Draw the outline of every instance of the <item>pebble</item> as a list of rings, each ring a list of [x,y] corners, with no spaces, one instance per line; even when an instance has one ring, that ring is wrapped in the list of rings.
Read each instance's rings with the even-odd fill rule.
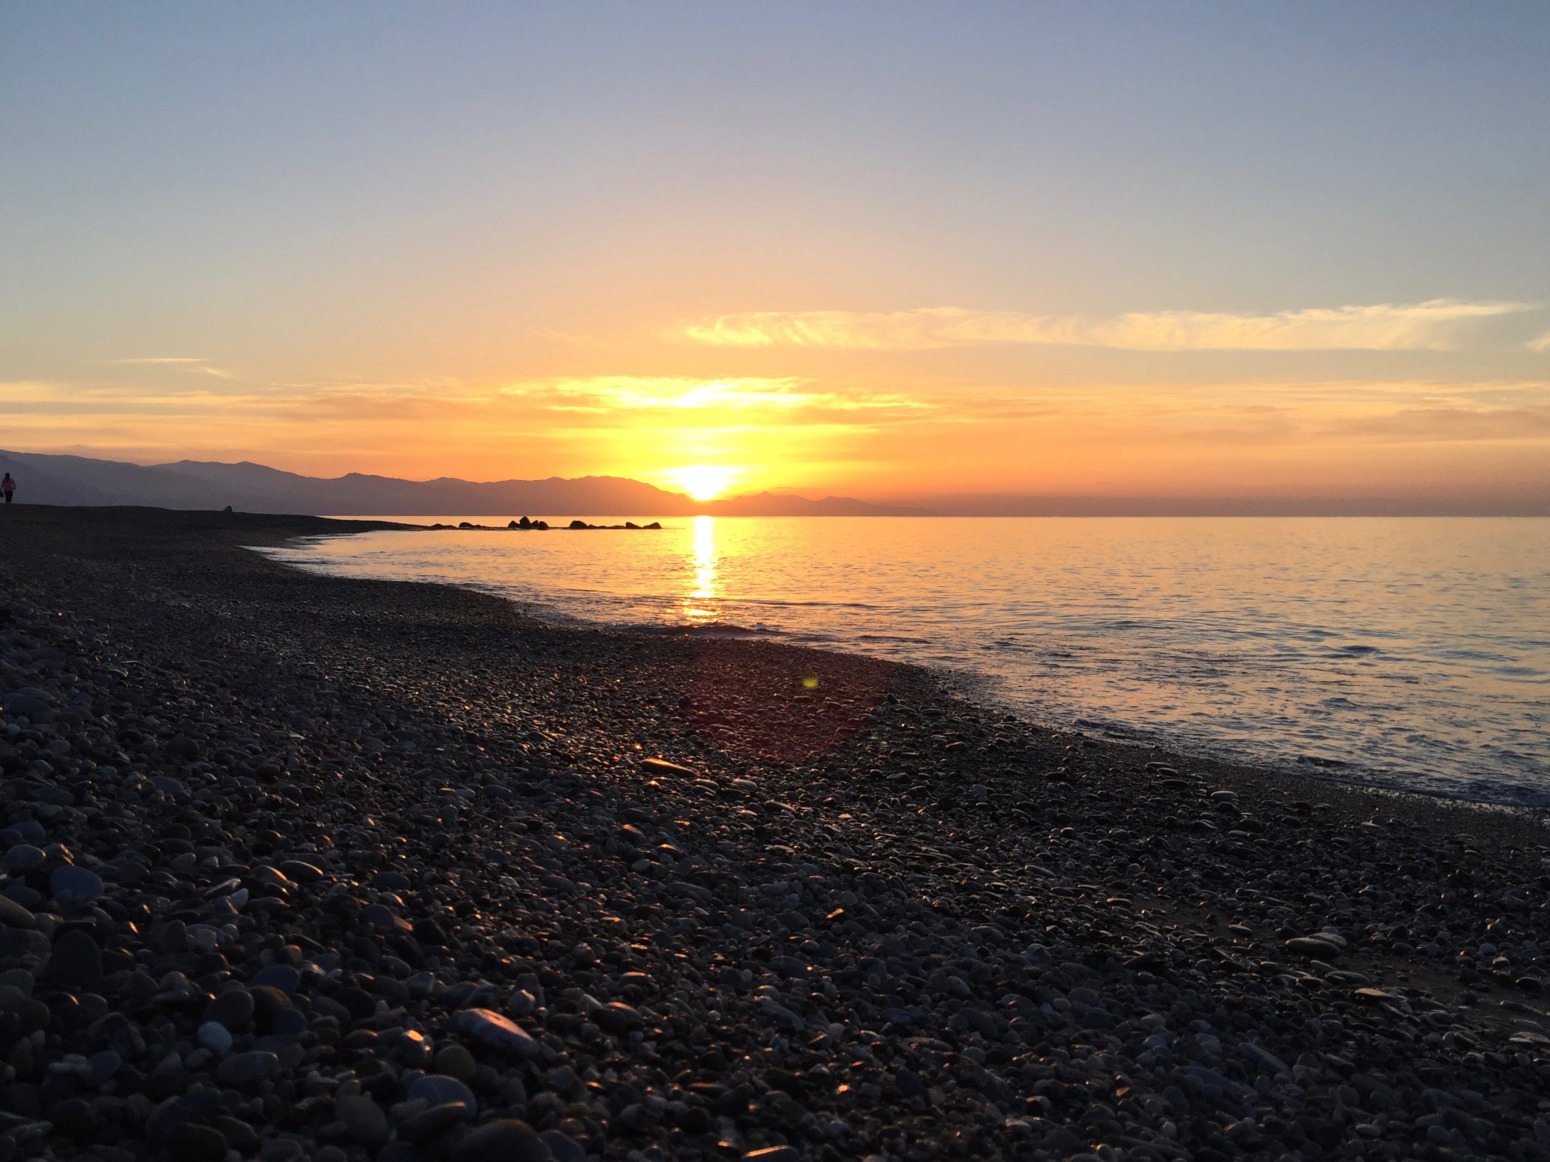
[[[431,1107],[449,1102],[462,1103],[472,1110],[477,1108],[477,1101],[471,1089],[456,1077],[436,1074],[426,1074],[417,1078],[410,1084],[407,1094],[407,1101],[422,1101]]]
[[[33,913],[10,896],[0,894],[0,924],[6,927],[25,928],[32,928],[36,920]]]
[[[462,1045],[450,1045],[438,1052],[433,1060],[436,1073],[449,1076],[461,1082],[470,1082],[478,1073],[478,1065],[470,1052]]]
[[[266,966],[258,971],[249,982],[252,987],[266,987],[278,989],[282,993],[290,994],[297,992],[300,987],[301,977],[297,969],[289,965],[276,964]]]
[[[499,1119],[482,1125],[466,1134],[453,1150],[450,1162],[550,1162],[553,1156],[547,1144],[527,1123],[516,1119]]]
[[[26,843],[19,843],[9,847],[4,856],[5,869],[12,873],[23,873],[41,867],[47,858],[46,854],[40,847]]]
[[[65,933],[54,943],[49,964],[50,978],[62,984],[92,987],[100,986],[103,980],[103,962],[101,950],[91,935],[79,928]]]
[[[524,1060],[535,1060],[539,1055],[538,1043],[525,1031],[508,1018],[489,1009],[476,1008],[462,1010],[452,1016],[450,1025],[453,1030],[466,1035],[490,1047],[510,1054]]]
[[[50,890],[55,899],[69,903],[87,902],[100,898],[104,891],[104,884],[100,876],[90,870],[69,864],[63,864],[52,871],[49,880]]]
[[[54,722],[54,697],[46,691],[33,687],[24,687],[7,693],[0,702],[7,716],[24,717],[36,725],[45,725]]]
[[[800,1156],[796,1149],[788,1145],[773,1145],[752,1150],[743,1154],[744,1162],[799,1162]]]
[[[199,1026],[197,1033],[200,1043],[214,1053],[223,1054],[231,1049],[233,1042],[231,1030],[223,1023],[212,1020],[207,1020]]]
[[[369,1148],[379,1148],[388,1140],[390,1129],[386,1113],[369,1096],[356,1095],[337,1098],[335,1105],[335,1116],[354,1140]]]
[[[228,1147],[224,1134],[212,1126],[186,1121],[168,1136],[167,1151],[174,1162],[224,1162]]]
[[[224,1084],[236,1086],[251,1085],[274,1078],[280,1071],[280,1060],[276,1054],[268,1051],[255,1050],[233,1054],[222,1061],[217,1071],[218,1078]]]
[[[427,1107],[404,1122],[401,1127],[401,1134],[409,1140],[419,1142],[434,1138],[455,1126],[471,1120],[474,1115],[474,1106],[460,1101],[449,1101]]]
[[[222,991],[205,1008],[203,1016],[206,1023],[215,1022],[234,1032],[242,1030],[253,1018],[255,1010],[255,1001],[253,995],[247,988],[239,986]]]
[[[546,1130],[539,1134],[539,1138],[548,1149],[555,1162],[585,1162],[586,1154],[584,1147],[575,1139],[557,1130]]]

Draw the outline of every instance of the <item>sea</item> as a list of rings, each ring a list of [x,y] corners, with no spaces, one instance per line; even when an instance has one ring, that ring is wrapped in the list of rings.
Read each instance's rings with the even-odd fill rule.
[[[310,538],[265,553],[303,568],[342,576],[438,582],[505,596],[531,615],[559,622],[762,636],[793,643],[880,656],[934,668],[974,698],[1035,721],[1121,740],[1373,785],[1507,805],[1550,808],[1550,518],[657,518],[587,517],[592,524],[662,521],[661,530],[520,532],[488,517],[396,517],[415,524],[472,522],[488,528],[377,532]]]

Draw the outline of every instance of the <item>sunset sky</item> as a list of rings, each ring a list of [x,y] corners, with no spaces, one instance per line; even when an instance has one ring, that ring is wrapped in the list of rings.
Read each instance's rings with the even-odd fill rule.
[[[783,488],[886,500],[969,493],[1158,496],[1550,496],[1550,4],[1537,3],[812,4],[5,4],[0,15],[0,448],[135,460],[248,459],[321,476],[353,471],[479,479],[615,474],[706,492]]]

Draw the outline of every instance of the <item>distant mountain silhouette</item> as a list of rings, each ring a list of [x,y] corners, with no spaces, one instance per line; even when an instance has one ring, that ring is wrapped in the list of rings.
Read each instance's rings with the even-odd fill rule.
[[[632,479],[602,476],[473,482],[455,478],[415,481],[354,473],[331,479],[303,476],[248,462],[230,464],[186,460],[152,467],[83,457],[0,451],[0,468],[17,476],[17,502],[64,505],[142,505],[175,509],[219,509],[229,506],[239,511],[295,514],[385,516],[477,515],[481,516],[718,515],[919,515],[923,510],[872,504],[855,499],[830,496],[818,501],[794,495],[768,493],[703,502]]]

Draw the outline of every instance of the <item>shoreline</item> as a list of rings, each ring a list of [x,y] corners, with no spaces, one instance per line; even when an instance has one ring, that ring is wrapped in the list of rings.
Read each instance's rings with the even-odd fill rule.
[[[72,1118],[88,1115],[127,1157],[316,1159],[320,1162],[483,1162],[519,1115],[546,1137],[527,1157],[689,1158],[972,1157],[1065,1158],[1103,1145],[1137,1157],[1542,1155],[1550,1121],[1550,1020],[1543,998],[1550,911],[1545,813],[1330,782],[1047,729],[964,700],[919,668],[759,640],[617,633],[528,622],[504,599],[422,583],[349,581],[289,568],[239,546],[338,529],[337,521],[238,514],[17,508],[0,525],[7,780],[17,838],[5,855],[9,880],[34,892],[30,918],[6,909],[0,1033],[9,1133],[33,1156],[69,1156]],[[54,724],[11,731],[27,688]]]
[[[500,584],[485,585],[470,577],[461,587],[511,600],[528,616],[557,628],[625,634],[743,637],[781,642],[796,647],[849,653],[907,665],[917,665],[941,676],[954,693],[989,710],[1013,714],[1018,718],[1096,737],[1117,745],[1128,745],[1303,779],[1312,782],[1532,812],[1550,811],[1550,785],[1533,781],[1533,773],[1500,766],[1487,775],[1458,758],[1455,769],[1420,767],[1369,765],[1350,759],[1321,758],[1284,745],[1255,747],[1243,734],[1193,733],[1186,724],[1138,725],[1134,718],[1087,718],[1094,712],[1077,704],[1054,709],[1032,698],[1001,694],[1002,685],[1016,682],[1016,675],[973,669],[973,659],[947,663],[916,662],[894,650],[873,651],[867,643],[812,627],[777,628],[733,623],[686,624],[651,620],[651,610],[635,608],[636,618],[611,619],[603,610],[568,611],[550,594],[507,594]],[[371,578],[345,569],[331,573],[325,556],[318,561],[276,545],[273,559],[327,576]],[[659,605],[665,617],[679,599],[656,593],[635,595],[635,602]],[[458,526],[439,524],[415,529],[458,531]],[[462,530],[505,531],[501,526],[465,526]]]

